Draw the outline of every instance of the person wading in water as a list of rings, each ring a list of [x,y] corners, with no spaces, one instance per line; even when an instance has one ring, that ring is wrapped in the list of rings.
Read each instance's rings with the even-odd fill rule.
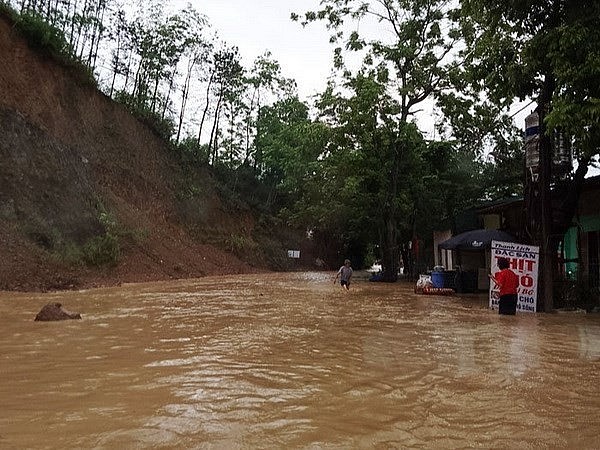
[[[495,274],[495,276],[489,275],[490,279],[493,280],[496,285],[499,289],[499,314],[512,315],[516,315],[516,309],[518,296],[519,278],[510,268],[509,260],[505,258],[499,258],[497,264],[500,271]]]
[[[350,281],[353,273],[353,269],[351,267],[351,261],[348,259],[346,259],[343,266],[341,266],[336,275],[334,281],[334,285],[337,281],[338,277],[342,278],[341,279],[341,286],[347,290],[349,290]]]

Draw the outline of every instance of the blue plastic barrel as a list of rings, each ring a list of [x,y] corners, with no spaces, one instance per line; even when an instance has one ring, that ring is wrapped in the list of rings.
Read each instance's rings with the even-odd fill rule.
[[[438,272],[432,272],[431,274],[431,278],[433,286],[434,287],[439,288],[443,288],[444,286],[444,278],[445,272],[440,271]]]

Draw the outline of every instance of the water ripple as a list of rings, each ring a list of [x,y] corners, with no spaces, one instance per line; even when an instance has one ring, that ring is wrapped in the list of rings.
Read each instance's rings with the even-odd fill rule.
[[[599,448],[600,323],[599,316],[520,315],[506,319],[487,309],[485,298],[417,296],[409,284],[355,282],[349,293],[332,284],[332,273],[293,273],[236,276],[132,285],[115,288],[65,293],[0,295],[0,399],[0,448],[307,448],[417,448],[440,449],[467,448]],[[35,312],[48,301],[61,301],[68,309],[81,312],[85,320],[48,324],[33,323]]]

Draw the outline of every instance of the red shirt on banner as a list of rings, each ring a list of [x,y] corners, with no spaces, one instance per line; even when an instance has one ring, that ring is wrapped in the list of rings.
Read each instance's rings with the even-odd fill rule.
[[[499,295],[501,296],[509,294],[517,294],[517,290],[519,285],[519,278],[512,270],[508,269],[504,269],[495,274],[495,280],[500,289]]]

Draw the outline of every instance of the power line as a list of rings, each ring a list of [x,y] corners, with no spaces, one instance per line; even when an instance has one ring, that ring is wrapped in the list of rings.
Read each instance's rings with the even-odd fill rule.
[[[532,100],[526,105],[511,115],[510,114],[509,118],[513,118],[513,117],[521,112],[530,106],[535,102]]]

